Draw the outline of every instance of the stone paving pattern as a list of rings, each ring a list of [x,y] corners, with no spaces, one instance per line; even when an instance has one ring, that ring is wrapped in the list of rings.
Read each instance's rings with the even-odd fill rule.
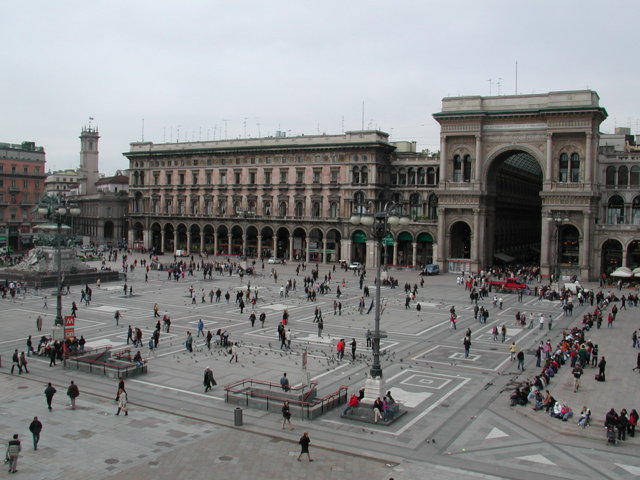
[[[155,302],[172,317],[171,334],[161,334],[160,348],[149,356],[149,374],[127,381],[131,415],[115,417],[115,381],[104,377],[49,366],[44,358],[30,357],[30,374],[9,375],[11,351],[24,348],[26,336],[32,334],[37,345],[36,316],[45,314],[45,334],[53,322],[56,300],[49,295],[49,310],[43,310],[42,291],[13,301],[1,300],[0,437],[5,443],[14,432],[22,436],[23,452],[18,464],[20,478],[111,479],[235,478],[239,479],[356,478],[382,479],[539,478],[632,479],[640,476],[639,437],[613,447],[606,445],[602,420],[608,408],[638,408],[640,374],[632,371],[638,353],[631,348],[631,334],[638,326],[638,308],[620,311],[613,329],[594,330],[591,337],[607,360],[607,383],[594,381],[595,368],[586,370],[579,393],[573,393],[570,369],[564,367],[549,387],[557,399],[568,402],[577,413],[584,404],[593,410],[593,426],[585,430],[576,426],[577,419],[564,423],[524,407],[509,408],[508,394],[514,383],[535,372],[533,349],[541,339],[557,342],[563,329],[579,321],[584,309],[575,307],[573,317],[564,317],[558,304],[526,296],[521,304],[515,295],[505,294],[503,311],[487,304],[491,315],[486,326],[475,323],[467,294],[451,274],[427,278],[417,297],[423,309],[405,309],[403,289],[381,289],[386,305],[382,325],[389,335],[382,342],[384,378],[396,398],[404,403],[409,413],[387,428],[340,419],[338,409],[310,422],[293,417],[294,431],[282,430],[279,414],[244,409],[244,426],[233,427],[233,406],[224,403],[222,385],[247,377],[277,382],[285,370],[294,384],[300,382],[302,349],[308,348],[310,372],[323,396],[345,383],[354,392],[364,384],[371,357],[364,345],[365,329],[373,327],[373,314],[358,314],[359,284],[351,272],[333,272],[333,288],[344,281],[342,315],[333,315],[334,294],[319,295],[315,304],[305,300],[301,281],[310,268],[296,277],[294,265],[265,265],[264,278],[217,276],[204,282],[199,273],[178,282],[167,280],[164,272],[151,271],[148,284],[140,267],[128,275],[127,283],[133,286],[133,297],[122,295],[123,282],[94,286],[91,307],[80,305],[79,286],[63,301],[66,314],[73,299],[80,306],[76,328],[92,345],[126,346],[126,328],[129,324],[143,328],[144,356],[148,356],[147,340],[155,325],[152,309]],[[240,362],[231,364],[226,350],[215,346],[210,353],[197,337],[193,354],[183,349],[187,329],[195,336],[199,317],[208,330],[226,329],[240,345]],[[232,296],[237,288],[246,288],[247,280],[260,291],[257,310],[267,312],[266,328],[250,328],[248,309],[241,316]],[[514,327],[515,311],[553,314],[553,331]],[[291,352],[280,350],[275,328],[285,307],[289,310],[294,339]],[[336,339],[358,340],[358,356],[352,363],[348,347],[343,363],[334,358]],[[310,432],[313,463],[297,462],[297,440],[304,430]],[[520,374],[509,360],[508,345],[514,340],[526,353],[526,372]],[[39,449],[34,453],[27,425],[36,414],[45,425]],[[66,387],[71,379],[79,384],[81,392],[75,412],[67,407]],[[48,380],[58,387],[53,412],[48,412],[42,392]],[[231,303],[209,304],[208,290],[219,288],[232,293]],[[208,393],[203,392],[202,375],[205,366],[212,367],[218,386]],[[494,323],[508,326],[506,342],[493,342],[490,333]],[[316,304],[321,307],[326,327],[320,339],[312,317]],[[414,271],[391,272],[402,284],[420,282]],[[278,290],[289,278],[297,280],[297,291],[282,299]],[[462,341],[466,328],[472,328],[471,358],[464,359]],[[448,309],[455,304],[459,317],[458,330],[449,330]],[[191,284],[199,294],[193,306],[187,290]],[[272,267],[278,271],[278,284],[267,274]],[[117,328],[113,316],[116,309],[123,315]],[[200,303],[200,289],[205,288],[207,304]],[[319,270],[323,277],[331,267],[322,265]],[[365,282],[374,294],[372,277]]]

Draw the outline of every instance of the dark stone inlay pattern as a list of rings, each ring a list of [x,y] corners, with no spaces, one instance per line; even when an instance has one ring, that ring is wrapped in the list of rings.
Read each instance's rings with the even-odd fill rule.
[[[233,457],[225,456],[221,456],[220,455],[219,460],[224,461],[229,461],[233,460]]]
[[[119,463],[119,459],[113,458],[109,458],[105,460],[105,463],[110,464],[115,464]]]

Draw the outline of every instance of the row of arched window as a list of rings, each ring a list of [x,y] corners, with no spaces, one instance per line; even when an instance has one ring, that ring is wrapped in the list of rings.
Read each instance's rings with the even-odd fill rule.
[[[640,166],[634,166],[629,169],[627,166],[622,165],[618,167],[612,166],[607,167],[605,174],[605,183],[607,187],[617,187],[619,188],[636,187],[640,186]]]
[[[640,225],[640,195],[634,198],[630,207],[630,212],[626,212],[626,209],[624,201],[622,197],[618,195],[613,195],[608,201],[606,209],[606,224],[629,224]]]
[[[439,167],[405,167],[399,168],[391,168],[389,172],[389,180],[392,185],[436,185],[439,181]]]
[[[438,197],[433,193],[430,194],[426,202],[424,202],[420,193],[413,193],[409,195],[407,205],[406,198],[400,193],[395,193],[391,195],[391,201],[395,203],[404,205],[404,210],[402,213],[409,216],[412,221],[427,219],[433,220],[437,219]],[[352,206],[352,214],[362,214],[369,213],[365,192],[359,191],[354,194]]]
[[[267,200],[263,201],[261,210],[257,210],[256,202],[250,200],[245,209],[240,201],[233,201],[230,208],[226,198],[220,198],[216,203],[212,199],[206,198],[201,202],[199,198],[193,198],[188,203],[186,197],[168,198],[152,197],[150,205],[151,213],[158,214],[175,214],[182,215],[186,214],[197,215],[236,215],[240,212],[248,212],[253,215],[268,216],[276,215],[280,217],[294,216],[299,217],[311,216],[315,218],[327,217],[332,218],[339,218],[339,205],[337,201],[329,202],[327,211],[323,213],[322,202],[318,201],[312,201],[309,209],[305,201],[296,201],[293,206],[293,210],[291,213],[289,201],[283,200],[276,203],[277,208],[274,212],[273,202]],[[133,200],[132,206],[132,213],[144,213],[144,202],[141,195],[136,195]]]

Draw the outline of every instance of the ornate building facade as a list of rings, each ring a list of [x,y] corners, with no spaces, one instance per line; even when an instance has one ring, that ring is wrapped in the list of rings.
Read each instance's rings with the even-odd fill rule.
[[[608,146],[615,138],[600,134],[599,127],[607,115],[596,92],[584,90],[530,95],[445,98],[434,117],[441,126],[440,154],[435,156],[418,153],[411,142],[390,142],[387,134],[377,131],[357,131],[344,134],[165,144],[135,141],[125,155],[130,161],[129,245],[166,252],[177,250],[285,258],[324,263],[341,260],[362,262],[372,267],[379,255],[387,265],[410,266],[438,263],[445,272],[479,271],[495,264],[512,262],[540,264],[543,276],[558,275],[592,280],[620,265],[640,267],[640,154],[632,148],[630,137]],[[380,249],[366,227],[354,226],[348,221],[353,214],[364,212],[371,200],[380,204],[391,201],[403,204],[411,223],[393,228]]]
[[[414,266],[432,262],[435,235],[437,206],[433,192],[438,188],[438,158],[414,152],[415,143],[390,144],[387,133],[376,131],[358,131],[345,134],[178,143],[157,145],[150,142],[134,142],[126,156],[130,162],[129,244],[165,252],[181,249],[193,252],[272,257],[323,263],[341,260],[357,260],[372,265],[377,251],[371,232],[351,225],[349,219],[352,213],[365,210],[369,201],[394,201],[406,204],[406,213],[412,215],[412,224],[397,230],[385,241],[386,264]]]
[[[32,142],[23,142],[19,144],[0,143],[0,247],[8,247],[14,250],[23,250],[29,248],[33,245],[34,232],[33,227],[39,223],[37,216],[33,211],[40,199],[44,190],[45,172],[45,152],[43,147],[37,146]]]

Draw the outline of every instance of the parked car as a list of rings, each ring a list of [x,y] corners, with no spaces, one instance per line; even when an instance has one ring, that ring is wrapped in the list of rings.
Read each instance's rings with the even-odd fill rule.
[[[421,275],[436,275],[440,273],[439,266],[438,264],[425,264],[423,268]]]
[[[268,263],[271,264],[283,264],[282,259],[275,257],[271,257],[268,259]]]
[[[351,262],[348,268],[352,270],[357,270],[361,268],[362,268],[362,264],[359,262]]]

